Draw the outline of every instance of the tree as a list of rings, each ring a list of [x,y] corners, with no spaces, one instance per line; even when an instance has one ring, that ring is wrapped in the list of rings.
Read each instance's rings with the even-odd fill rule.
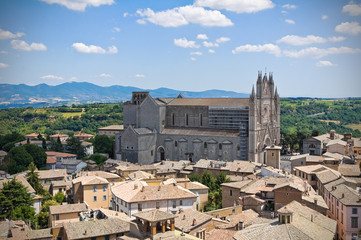
[[[38,224],[39,228],[48,228],[49,212],[49,207],[52,206],[60,205],[59,203],[53,200],[48,200],[43,204],[39,213],[39,214],[36,215],[36,217]]]
[[[39,132],[38,137],[37,135],[38,140],[42,140],[43,138],[43,137]]]
[[[72,137],[71,137],[67,139],[67,148],[70,153],[76,154],[78,159],[80,159],[84,157],[85,155],[85,150],[83,146],[81,144],[80,140],[76,138]]]
[[[46,154],[44,149],[43,148],[33,144],[26,144],[24,146],[27,152],[32,156],[34,163],[38,169],[46,166],[46,164],[47,154]]]
[[[33,161],[33,157],[27,152],[24,146],[19,146],[11,149],[4,159],[7,170],[10,174],[14,174],[18,172],[24,171],[26,170],[28,165]]]
[[[42,148],[45,150],[47,150],[47,144],[45,139],[43,137],[42,142]]]
[[[111,158],[113,155],[113,138],[109,137],[105,135],[97,135],[94,140],[94,149],[95,153],[107,153]]]
[[[36,194],[41,195],[43,198],[43,202],[44,202],[52,198],[51,194],[46,190],[44,188],[41,184],[40,182],[38,173],[36,171],[36,167],[34,163],[32,162],[31,162],[28,167],[29,172],[26,174],[27,180],[32,187],[33,187],[36,192]]]
[[[57,140],[58,141],[53,141],[52,139],[51,144],[50,150],[51,149],[53,151],[59,152],[63,152],[63,146],[61,142],[59,136]]]
[[[96,162],[98,166],[104,165],[103,164],[107,159],[106,157],[98,153],[94,154],[89,158],[92,160]]]
[[[59,192],[55,194],[53,198],[53,200],[60,204],[63,202],[64,202],[65,198],[65,195],[61,192]]]
[[[3,184],[3,188],[0,191],[0,217],[4,218],[21,219],[25,221],[34,219],[35,211],[33,207],[33,200],[30,193],[26,187],[16,180],[16,176],[14,179],[8,182]]]
[[[215,180],[214,178],[208,170],[202,175],[201,179],[201,183],[209,187],[209,191],[211,191],[215,190]]]

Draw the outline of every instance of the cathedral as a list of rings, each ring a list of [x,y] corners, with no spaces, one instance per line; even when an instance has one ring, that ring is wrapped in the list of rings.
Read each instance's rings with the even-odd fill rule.
[[[249,98],[184,98],[181,94],[175,98],[152,98],[148,92],[133,92],[131,100],[124,103],[123,109],[124,113],[123,123],[125,131],[120,135],[116,136],[115,151],[122,160],[140,164],[149,164],[167,159],[172,160],[188,160],[195,162],[201,159],[209,159],[226,161],[241,160],[247,160],[264,164],[265,158],[265,147],[280,144],[280,99],[274,84],[272,72],[263,76],[259,70],[255,91],[254,86]]]

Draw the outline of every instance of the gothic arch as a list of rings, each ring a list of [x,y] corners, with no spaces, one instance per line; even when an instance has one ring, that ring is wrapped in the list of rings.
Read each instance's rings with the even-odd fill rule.
[[[165,160],[165,150],[163,146],[159,146],[157,149],[157,159],[158,161],[162,161]]]

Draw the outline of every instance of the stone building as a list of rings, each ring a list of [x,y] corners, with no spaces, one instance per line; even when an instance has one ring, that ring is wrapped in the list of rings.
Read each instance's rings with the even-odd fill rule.
[[[280,100],[277,92],[274,88],[273,74],[265,74],[262,79],[262,72],[259,72],[255,91],[254,86],[249,98],[183,98],[182,94],[175,98],[152,98],[148,92],[133,92],[132,99],[124,104],[124,133],[115,137],[116,143],[115,149],[117,156],[121,155],[121,160],[142,164],[149,164],[167,159],[174,160],[184,160],[197,161],[202,158],[229,161],[236,159],[243,160],[249,160],[263,163],[265,159],[265,148],[274,144],[278,144],[280,140]]]

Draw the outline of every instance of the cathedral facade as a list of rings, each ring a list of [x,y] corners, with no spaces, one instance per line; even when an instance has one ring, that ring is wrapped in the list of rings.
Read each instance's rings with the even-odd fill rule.
[[[248,160],[263,163],[265,158],[265,147],[280,143],[280,99],[274,84],[272,73],[262,76],[262,72],[259,72],[255,91],[253,86],[250,98],[184,98],[181,94],[176,98],[152,98],[148,92],[133,92],[131,100],[124,103],[124,117],[123,122],[125,130],[120,136],[116,136],[116,145],[115,150],[122,160],[142,164],[149,164],[167,159],[174,160],[189,160],[194,162],[200,159],[210,159],[227,161],[240,160]]]

